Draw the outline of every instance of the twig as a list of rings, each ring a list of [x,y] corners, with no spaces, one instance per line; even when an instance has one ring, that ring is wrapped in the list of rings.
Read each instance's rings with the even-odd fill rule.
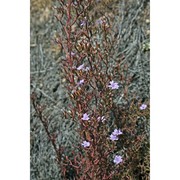
[[[37,115],[41,122],[44,128],[49,140],[51,143],[55,151],[57,157],[58,165],[61,167],[60,165],[61,159],[62,154],[60,154],[61,152],[59,151],[61,150],[56,147],[55,138],[49,131],[48,126],[48,122],[46,118],[42,115],[42,107],[37,103],[36,99],[36,95],[34,94],[33,93],[31,97],[32,103],[32,104],[35,110]]]

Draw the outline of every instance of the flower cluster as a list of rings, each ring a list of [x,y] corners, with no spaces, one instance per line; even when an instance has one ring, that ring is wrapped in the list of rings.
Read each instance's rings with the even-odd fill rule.
[[[113,141],[118,140],[118,136],[122,134],[123,134],[121,130],[119,129],[114,129],[114,130],[110,136],[110,139]],[[118,155],[116,155],[113,161],[116,165],[122,162],[122,157]],[[90,119],[88,114],[86,113],[84,113],[82,118],[81,119],[85,121],[88,121]],[[90,146],[90,142],[86,141],[83,141],[83,143],[81,145],[85,148]],[[100,117],[100,116],[96,119],[99,121],[105,122],[104,121],[106,120],[104,116]]]

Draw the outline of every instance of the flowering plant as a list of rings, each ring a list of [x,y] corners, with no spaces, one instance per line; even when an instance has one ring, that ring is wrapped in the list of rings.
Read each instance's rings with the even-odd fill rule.
[[[122,63],[123,56],[114,58],[114,51],[113,46],[116,42],[116,38],[113,35],[113,31],[108,17],[104,17],[98,21],[98,27],[96,21],[92,19],[88,13],[96,3],[92,0],[79,0],[75,1],[71,0],[59,0],[58,14],[56,17],[62,26],[62,30],[61,34],[56,41],[63,49],[63,59],[60,65],[67,83],[66,87],[69,97],[69,103],[68,108],[63,111],[64,116],[78,124],[79,144],[74,145],[77,151],[73,152],[71,157],[68,156],[61,146],[56,146],[56,136],[49,133],[47,125],[42,116],[38,108],[36,108],[38,114],[44,126],[49,138],[55,150],[62,178],[67,179],[73,178],[81,180],[88,179],[101,179],[103,180],[117,178],[119,179],[138,178],[141,170],[136,173],[137,165],[141,168],[140,163],[145,161],[141,155],[148,157],[148,147],[146,143],[149,136],[143,132],[139,132],[137,128],[139,117],[148,116],[147,105],[145,104],[140,105],[133,100],[127,104],[121,106],[116,103],[116,98],[123,97],[126,101],[128,97],[128,87],[131,82],[132,77],[127,76],[128,67]],[[74,174],[70,176],[70,168]],[[38,106],[34,101],[34,107]]]

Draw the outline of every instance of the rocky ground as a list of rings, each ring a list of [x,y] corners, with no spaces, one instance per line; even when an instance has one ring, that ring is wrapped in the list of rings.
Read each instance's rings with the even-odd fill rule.
[[[58,137],[60,142],[68,149],[72,144],[78,142],[74,130],[77,126],[71,122],[64,119],[61,114],[62,110],[66,108],[68,99],[64,86],[66,82],[62,77],[62,72],[59,65],[61,55],[61,48],[54,43],[54,38],[56,37],[58,30],[57,22],[53,15],[55,13],[52,8],[53,4],[51,0],[31,0],[31,29],[30,34],[31,42],[30,46],[31,70],[31,92],[35,91],[38,95],[38,99],[41,104],[45,105],[45,115],[50,121],[50,129],[58,133],[62,133],[62,135]],[[114,14],[113,21],[116,23],[118,36],[122,40],[117,43],[117,53],[123,53],[125,56],[124,63],[129,64],[129,70],[128,72],[133,78],[132,84],[129,88],[130,92],[129,96],[136,96],[137,99],[143,99],[143,101],[147,102],[149,98],[149,76],[150,72],[149,43],[149,9],[150,11],[149,1],[143,0],[132,0],[106,1],[98,1],[96,8],[91,12],[93,16],[100,16],[106,13]],[[36,116],[35,111],[31,105],[31,127],[30,131],[31,141],[31,180],[56,180],[60,179],[59,172],[55,160],[55,154],[51,145],[48,140],[47,136],[41,123]],[[119,13],[119,16],[115,16]]]

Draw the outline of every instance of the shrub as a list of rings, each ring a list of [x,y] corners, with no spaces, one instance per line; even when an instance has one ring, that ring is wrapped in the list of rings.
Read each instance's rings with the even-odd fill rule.
[[[149,179],[149,105],[147,101],[145,104],[133,97],[129,100],[128,88],[132,81],[132,76],[128,74],[128,64],[124,63],[125,54],[121,53],[117,53],[117,45],[119,41],[116,34],[116,29],[111,19],[113,14],[107,14],[97,19],[90,15],[91,10],[97,5],[98,1],[88,0],[67,1],[59,0],[56,7],[57,13],[56,17],[61,27],[60,35],[56,40],[57,45],[62,47],[63,52],[60,64],[66,83],[66,88],[69,100],[68,109],[63,109],[63,114],[65,118],[75,122],[78,128],[77,130],[79,137],[79,144],[73,146],[71,152],[67,153],[63,144],[57,144],[57,134],[48,130],[48,120],[43,115],[43,108],[38,102],[35,93],[32,96],[32,102],[38,116],[42,123],[55,151],[58,166],[59,166],[62,179],[125,179]]]

